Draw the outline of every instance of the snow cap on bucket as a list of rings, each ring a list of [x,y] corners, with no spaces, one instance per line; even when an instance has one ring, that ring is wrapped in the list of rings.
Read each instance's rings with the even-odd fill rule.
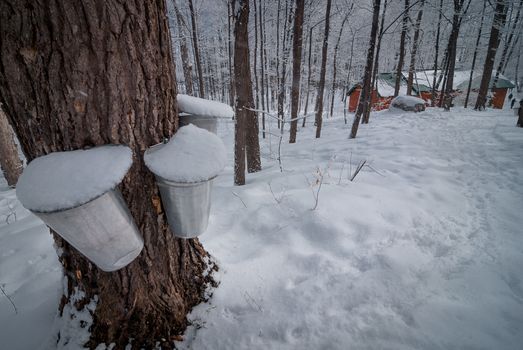
[[[206,181],[216,176],[224,168],[226,161],[226,152],[224,144],[219,137],[208,131],[190,124],[180,128],[167,144],[161,144],[151,147],[145,152],[144,159],[147,166],[154,174],[166,180],[181,183],[190,183]]]

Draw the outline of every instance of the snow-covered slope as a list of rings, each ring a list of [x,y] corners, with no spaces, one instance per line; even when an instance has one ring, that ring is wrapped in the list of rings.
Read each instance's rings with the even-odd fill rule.
[[[509,112],[491,111],[475,112],[457,108],[448,113],[430,108],[423,113],[373,113],[369,125],[361,125],[357,139],[348,140],[349,129],[341,118],[324,120],[322,139],[315,139],[312,124],[300,130],[296,145],[283,144],[283,174],[276,159],[277,139],[261,139],[263,171],[247,175],[247,185],[240,187],[233,186],[232,146],[234,127],[233,123],[222,123],[218,133],[227,145],[228,165],[215,180],[212,211],[208,230],[200,238],[206,248],[220,264],[220,284],[209,303],[198,306],[189,317],[193,322],[178,347],[188,349],[518,349],[523,345],[523,238],[521,234],[523,225],[523,130],[514,127],[515,117]],[[0,190],[0,213],[7,212],[7,197],[18,207],[17,222],[4,223],[0,216],[0,283],[20,309],[17,315],[6,297],[0,294],[0,340],[10,349],[50,348],[51,329],[61,286],[59,267],[50,237],[43,226],[19,206],[12,190]],[[347,179],[363,159],[373,168],[364,167],[353,183]],[[322,185],[316,210],[312,209],[320,181]]]

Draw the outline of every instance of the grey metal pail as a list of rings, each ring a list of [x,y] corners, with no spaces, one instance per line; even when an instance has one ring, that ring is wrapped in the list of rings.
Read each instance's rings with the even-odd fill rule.
[[[217,126],[218,118],[210,116],[204,116],[189,114],[180,114],[179,117],[180,126],[184,126],[190,124],[192,124],[200,128],[206,129],[208,131],[217,134]]]
[[[139,255],[144,245],[143,240],[125,203],[119,191],[114,189],[82,205],[68,209],[49,213],[33,212],[69,243],[95,264],[103,271],[115,271],[129,264]]]
[[[193,238],[201,234],[207,229],[210,211],[211,201],[211,191],[213,178],[203,182],[189,183],[182,183],[169,181],[159,176],[156,176],[162,199],[163,206],[166,213],[168,222],[174,235],[181,238]]]

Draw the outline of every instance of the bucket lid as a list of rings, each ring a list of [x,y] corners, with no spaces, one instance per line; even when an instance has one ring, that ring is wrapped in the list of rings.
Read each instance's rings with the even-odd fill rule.
[[[24,207],[34,212],[54,212],[69,209],[86,203],[100,196],[116,187],[121,181],[129,169],[132,163],[132,150],[126,146],[106,145],[86,150],[79,150],[63,152],[56,152],[34,159],[24,170],[17,184],[16,190],[18,198]]]
[[[144,155],[144,159],[147,166],[154,174],[166,180],[178,183],[194,183],[208,180],[218,175],[224,167],[226,162],[226,152],[224,144],[218,136],[204,129],[203,129],[190,124],[180,128],[167,144],[160,144],[152,147],[147,150]]]
[[[234,116],[234,112],[232,108],[228,105],[220,102],[204,99],[182,94],[178,94],[177,97],[178,107],[180,112],[187,113],[194,115],[218,118],[231,118]]]

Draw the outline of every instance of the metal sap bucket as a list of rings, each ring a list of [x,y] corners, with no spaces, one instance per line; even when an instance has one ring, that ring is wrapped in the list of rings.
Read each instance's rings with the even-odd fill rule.
[[[76,207],[59,211],[46,213],[32,211],[69,243],[95,264],[103,271],[114,271],[124,267],[134,260],[140,253],[144,244],[143,240],[135,224],[127,206],[118,190],[114,189],[86,203]]]
[[[170,181],[156,175],[157,183],[159,187],[163,205],[165,210],[168,222],[174,235],[180,238],[194,238],[201,234],[207,229],[210,211],[211,201],[211,197],[212,179],[200,182],[190,183],[183,183]]]
[[[179,120],[180,126],[185,126],[189,124],[192,124],[200,128],[205,129],[210,132],[217,134],[217,128],[218,118],[213,116],[203,116],[191,114],[181,113],[179,115]]]

